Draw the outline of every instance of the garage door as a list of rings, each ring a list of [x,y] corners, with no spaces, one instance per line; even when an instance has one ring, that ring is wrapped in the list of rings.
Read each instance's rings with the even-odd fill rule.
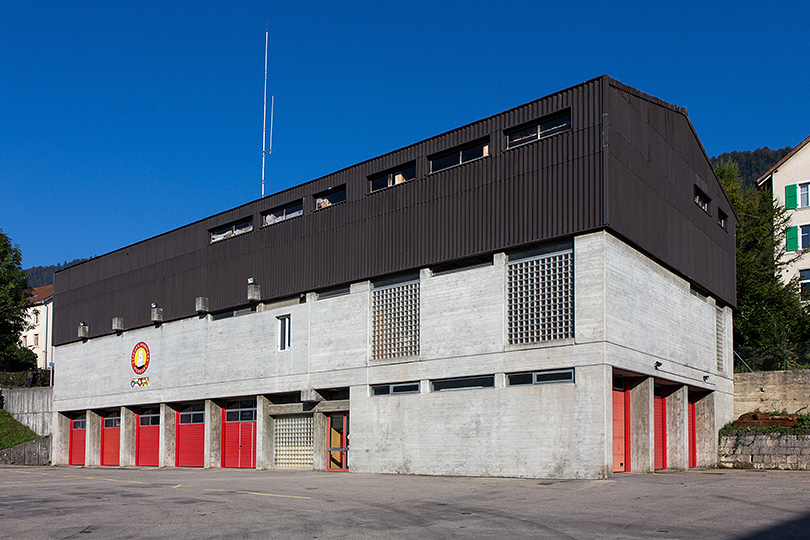
[[[688,406],[688,422],[689,454],[689,467],[693,468],[697,466],[696,451],[697,444],[696,429],[696,404],[694,398],[690,395]]]
[[[109,411],[104,411],[101,434],[101,465],[118,466],[120,453],[120,409]]]
[[[176,440],[176,466],[199,467],[204,467],[204,434],[205,424],[204,403],[183,405],[177,413]]]
[[[85,465],[85,459],[86,425],[86,415],[83,413],[71,419],[69,443],[69,465]]]
[[[663,387],[656,385],[654,388],[654,430],[655,460],[654,469],[666,469],[666,462],[667,458],[666,451],[666,399]]]
[[[159,407],[146,407],[139,410],[136,438],[136,465],[141,466],[158,466],[159,460],[160,420],[160,411]]]
[[[256,404],[255,400],[229,401],[223,411],[222,467],[249,468],[256,468]]]
[[[618,376],[614,376],[613,381],[613,397],[612,401],[613,413],[613,472],[625,472],[630,470],[629,461],[629,430],[628,426],[629,420],[629,392],[626,390],[624,377]]]

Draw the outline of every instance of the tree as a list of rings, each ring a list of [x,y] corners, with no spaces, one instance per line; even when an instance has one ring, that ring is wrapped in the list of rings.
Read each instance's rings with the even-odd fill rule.
[[[20,344],[20,334],[29,327],[26,312],[32,291],[28,284],[28,275],[21,268],[22,256],[19,246],[13,245],[9,237],[0,228],[0,371],[18,371],[36,366],[36,355]]]
[[[790,221],[784,207],[774,202],[771,192],[744,185],[737,162],[728,157],[715,164],[715,170],[739,218],[736,240],[737,306],[734,322],[734,335],[735,351],[745,350],[743,357],[756,369],[782,369],[799,367],[808,362],[803,345],[810,335],[810,320],[800,299],[797,280],[785,282],[780,278],[792,258],[786,253],[785,235]]]

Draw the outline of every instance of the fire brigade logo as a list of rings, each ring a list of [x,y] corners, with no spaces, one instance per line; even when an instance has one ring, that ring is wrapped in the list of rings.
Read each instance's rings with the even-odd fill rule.
[[[150,359],[150,354],[148,346],[143,342],[139,342],[134,348],[131,355],[131,365],[134,372],[139,375],[144,373],[148,367]]]

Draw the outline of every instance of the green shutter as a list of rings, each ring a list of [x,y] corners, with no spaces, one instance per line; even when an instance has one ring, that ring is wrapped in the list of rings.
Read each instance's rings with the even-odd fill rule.
[[[797,226],[792,226],[787,229],[786,239],[787,247],[787,251],[799,251],[799,232]]]
[[[786,209],[793,209],[797,208],[798,204],[797,188],[797,184],[793,184],[785,186],[785,191]]]

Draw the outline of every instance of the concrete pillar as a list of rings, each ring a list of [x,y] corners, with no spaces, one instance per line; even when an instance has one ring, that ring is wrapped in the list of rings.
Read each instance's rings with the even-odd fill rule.
[[[639,379],[630,379],[630,431],[630,443],[631,447],[630,470],[634,472],[652,472],[654,468],[654,410],[653,406],[654,388],[654,379],[650,377]]]
[[[326,414],[315,412],[313,418],[313,468],[316,470],[326,470],[327,464],[328,435],[327,431],[328,427],[328,418]]]
[[[716,466],[718,462],[718,431],[715,425],[715,393],[711,392],[695,402],[696,447],[697,467],[707,467]]]
[[[99,466],[101,458],[101,428],[103,419],[100,414],[92,410],[86,410],[86,417],[85,466]]]
[[[257,428],[256,439],[256,468],[260,470],[274,468],[275,438],[275,420],[270,414],[270,408],[271,404],[268,398],[260,394],[257,398],[257,420],[256,424]]]
[[[51,442],[51,465],[67,465],[69,461],[69,449],[71,418],[65,414],[55,411],[53,414],[52,424],[53,428]]]
[[[138,416],[134,409],[129,407],[121,407],[120,445],[119,462],[119,466],[135,466],[137,428]]]
[[[686,386],[682,386],[670,392],[666,399],[667,459],[667,469],[682,470],[688,468],[688,394]]]
[[[176,462],[175,458],[176,444],[176,415],[177,409],[171,405],[164,403],[160,403],[160,430],[159,467],[174,467]]]
[[[222,407],[216,402],[212,400],[205,400],[205,420],[204,443],[204,468],[216,468],[221,467],[222,418]]]

